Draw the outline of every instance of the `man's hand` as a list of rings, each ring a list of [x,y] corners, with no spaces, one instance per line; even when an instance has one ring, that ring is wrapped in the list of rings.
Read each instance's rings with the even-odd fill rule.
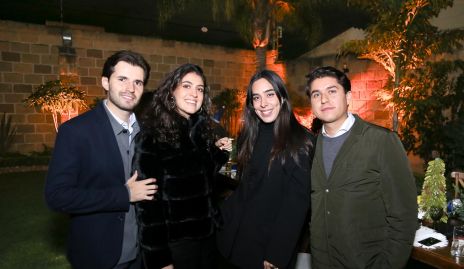
[[[171,265],[166,266],[161,269],[174,269],[174,267],[171,263]]]
[[[130,202],[136,202],[144,200],[152,200],[154,199],[154,195],[157,191],[158,186],[154,184],[156,181],[156,179],[152,178],[145,179],[140,181],[136,181],[138,175],[137,171],[135,171],[132,177],[128,180],[126,184],[129,189],[130,197]]]

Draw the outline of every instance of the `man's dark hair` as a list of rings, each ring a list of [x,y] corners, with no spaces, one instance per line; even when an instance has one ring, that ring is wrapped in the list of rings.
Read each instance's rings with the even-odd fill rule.
[[[143,56],[135,52],[127,50],[123,50],[117,52],[108,58],[104,64],[102,72],[102,77],[105,77],[109,79],[111,75],[114,71],[114,67],[121,61],[123,61],[135,66],[141,67],[144,71],[144,87],[148,82],[150,74],[150,66],[143,57]]]
[[[340,85],[344,88],[345,93],[351,91],[351,84],[349,79],[345,73],[331,66],[323,66],[325,67],[320,67],[315,69],[311,73],[306,76],[307,80],[306,89],[306,93],[309,97],[311,94],[311,83],[315,80],[319,78],[330,77],[335,78]]]

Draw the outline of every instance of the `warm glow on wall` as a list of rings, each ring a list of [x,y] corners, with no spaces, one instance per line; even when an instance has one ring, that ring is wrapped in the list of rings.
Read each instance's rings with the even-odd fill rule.
[[[314,117],[310,108],[294,108],[294,114],[299,123],[309,129],[311,128]]]
[[[388,78],[388,73],[379,65],[374,63],[362,72],[352,73],[348,73],[351,83],[352,100],[349,105],[349,111],[358,115],[362,118],[366,120],[388,128],[390,127],[390,120],[391,114],[386,104],[379,100],[379,95]]]
[[[275,72],[286,82],[287,82],[287,78],[286,67],[284,63],[275,63],[275,61],[277,58],[278,53],[277,50],[271,50],[267,52],[267,68]]]
[[[243,108],[245,106],[246,96],[246,92],[244,92],[238,96],[239,103],[241,104],[239,109],[234,112],[232,117],[231,118],[229,129],[229,134],[233,137],[237,137],[242,124],[242,120]]]

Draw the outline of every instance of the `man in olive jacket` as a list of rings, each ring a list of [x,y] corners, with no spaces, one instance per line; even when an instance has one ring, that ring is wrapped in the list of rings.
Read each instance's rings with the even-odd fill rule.
[[[409,257],[417,225],[417,215],[416,188],[405,151],[395,132],[366,122],[357,116],[348,112],[348,105],[351,99],[351,88],[350,81],[344,73],[332,67],[321,67],[308,74],[307,93],[310,98],[313,112],[324,124],[318,138],[312,168],[312,185],[311,202],[312,206],[311,225],[311,244],[312,268],[403,268]]]

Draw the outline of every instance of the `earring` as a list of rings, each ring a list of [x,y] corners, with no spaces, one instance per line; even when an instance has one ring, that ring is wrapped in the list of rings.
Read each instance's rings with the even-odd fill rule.
[[[170,95],[168,99],[169,99],[169,104],[171,109],[174,109],[176,106],[174,96]]]

